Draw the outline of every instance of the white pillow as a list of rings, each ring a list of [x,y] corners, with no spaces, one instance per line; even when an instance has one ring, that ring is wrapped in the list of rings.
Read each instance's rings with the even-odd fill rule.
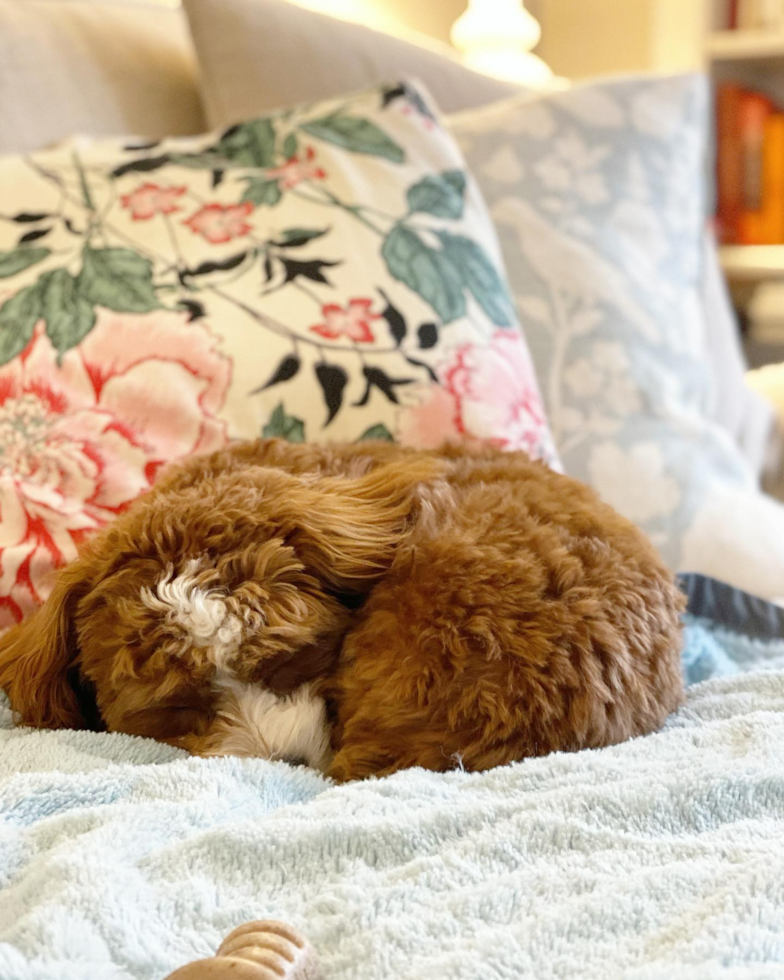
[[[747,363],[742,349],[740,329],[720,266],[715,239],[711,232],[706,232],[703,265],[703,283],[702,300],[706,322],[706,337],[711,370],[715,382],[713,403],[707,407],[709,415],[731,434],[751,466],[754,473],[760,476],[768,461],[775,415],[773,405],[745,382]]]
[[[156,3],[88,0],[1,0],[0,15],[0,153],[34,150],[82,131],[94,135],[119,135],[131,133],[152,137],[197,133],[204,128],[194,57],[182,11]]]
[[[703,182],[707,116],[706,85],[699,75],[608,79],[549,95],[527,95],[452,117],[451,124],[496,221],[511,286],[535,363],[555,440],[567,472],[592,484],[609,503],[643,526],[674,569],[701,572],[765,596],[781,595],[784,584],[784,510],[757,492],[755,474],[730,434],[711,417],[717,403],[710,336],[702,300],[705,266]],[[765,527],[773,540],[748,529]]]
[[[752,594],[784,604],[784,507],[772,498],[758,492],[735,486],[725,485],[715,487],[695,516],[693,522],[683,539],[681,564],[685,568],[721,579]]]

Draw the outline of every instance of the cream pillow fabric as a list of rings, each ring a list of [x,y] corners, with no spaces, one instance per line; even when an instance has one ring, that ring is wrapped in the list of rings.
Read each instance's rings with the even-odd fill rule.
[[[203,137],[165,140],[152,147],[130,147],[126,141],[73,141],[50,151],[6,157],[0,167],[0,303],[0,628],[18,619],[45,597],[52,569],[73,557],[79,540],[117,513],[150,484],[159,467],[172,459],[221,447],[232,437],[280,436],[293,442],[386,439],[425,447],[474,438],[553,460],[552,446],[530,357],[508,296],[493,226],[455,144],[418,89],[397,85],[256,119]]]
[[[417,44],[301,8],[283,0],[184,0],[203,76],[203,94],[210,126],[222,126],[270,110],[302,102],[328,97],[406,76],[420,78],[432,93],[442,111],[450,112],[482,105],[519,91],[519,87],[477,74],[450,57],[450,48],[425,39]]]
[[[0,0],[0,153],[33,150],[80,132],[103,136],[133,133],[151,137],[197,133],[204,128],[194,57],[182,11],[152,2],[65,0]]]

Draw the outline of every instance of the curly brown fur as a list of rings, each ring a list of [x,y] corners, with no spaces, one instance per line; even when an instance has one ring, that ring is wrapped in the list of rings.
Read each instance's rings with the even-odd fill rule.
[[[91,541],[75,563],[60,573],[51,597],[40,611],[0,639],[0,680],[21,722],[42,727],[99,727],[166,740],[200,754],[231,752],[306,759],[342,781],[407,767],[483,769],[534,755],[610,744],[657,729],[682,698],[680,613],[684,602],[671,576],[644,535],[580,484],[518,454],[462,447],[423,453],[383,443],[319,447],[264,440],[190,460],[165,472],[154,489]],[[333,759],[319,742],[321,695],[331,707]],[[288,730],[305,717],[314,737]]]

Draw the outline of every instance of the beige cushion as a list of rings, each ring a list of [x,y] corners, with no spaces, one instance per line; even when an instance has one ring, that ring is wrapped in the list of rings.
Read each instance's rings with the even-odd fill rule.
[[[431,42],[414,43],[298,7],[284,0],[184,0],[203,75],[203,94],[210,126],[227,125],[275,108],[336,95],[404,77],[420,78],[429,88],[441,109],[446,112],[476,107],[518,91],[519,87],[472,72],[450,56],[448,47]]]
[[[193,53],[182,11],[162,4],[137,2],[90,2],[86,0],[0,0],[0,153],[34,149],[80,132],[96,135],[136,134],[154,137],[198,132],[204,128]]]

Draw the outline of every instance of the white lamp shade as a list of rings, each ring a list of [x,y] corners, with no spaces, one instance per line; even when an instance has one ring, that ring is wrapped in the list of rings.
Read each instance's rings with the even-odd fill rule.
[[[541,31],[539,23],[525,8],[521,0],[469,0],[468,8],[453,25],[450,38],[455,47],[467,53],[483,49],[515,48],[524,52],[529,51],[540,41]]]
[[[463,52],[466,64],[478,72],[530,87],[546,87],[554,81],[552,72],[542,59],[530,53],[542,36],[539,23],[525,8],[522,0],[469,0],[469,7],[452,26],[451,37],[454,46]]]

